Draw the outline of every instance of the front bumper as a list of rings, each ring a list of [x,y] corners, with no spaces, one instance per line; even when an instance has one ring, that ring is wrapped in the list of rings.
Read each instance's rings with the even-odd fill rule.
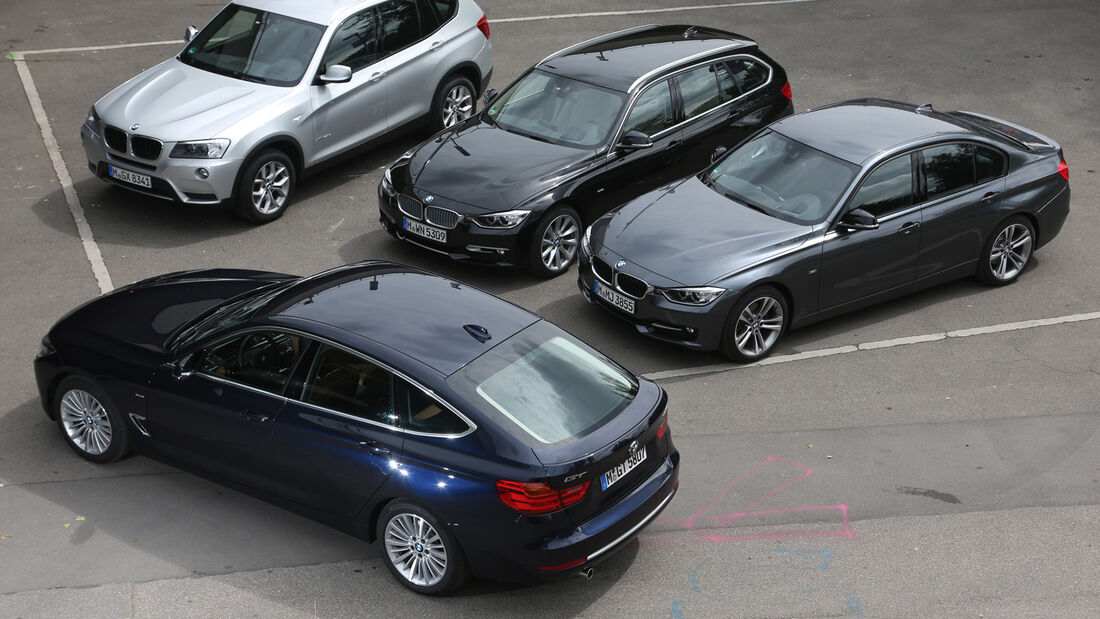
[[[734,294],[727,292],[707,306],[690,306],[671,302],[662,294],[651,287],[641,299],[634,298],[634,313],[628,313],[596,295],[594,287],[597,281],[602,286],[611,286],[611,283],[597,277],[592,265],[592,257],[581,250],[578,263],[578,286],[585,300],[606,310],[613,315],[632,324],[640,334],[688,348],[702,350],[718,350],[727,317],[735,300]],[[612,265],[616,262],[614,254],[604,250],[602,257]],[[643,279],[647,279],[644,273],[636,273]]]
[[[85,124],[81,126],[81,140],[91,173],[102,180],[148,196],[194,205],[214,205],[232,197],[235,181],[242,162],[238,159],[227,157],[219,159],[181,159],[167,157],[175,143],[165,143],[157,160],[141,159],[129,153],[124,153],[107,148],[102,137],[94,132]],[[151,187],[144,187],[114,178],[109,173],[110,166],[151,177]],[[206,170],[207,178],[200,178],[199,168]]]
[[[380,225],[394,237],[427,250],[449,257],[453,260],[508,267],[519,267],[525,262],[527,246],[526,240],[531,236],[531,230],[538,224],[535,212],[528,216],[525,221],[514,228],[506,229],[484,229],[462,217],[454,228],[446,229],[447,239],[445,243],[418,236],[408,231],[405,222],[409,220],[421,222],[433,227],[443,229],[417,218],[411,218],[398,208],[396,194],[388,194],[380,184],[377,189]]]

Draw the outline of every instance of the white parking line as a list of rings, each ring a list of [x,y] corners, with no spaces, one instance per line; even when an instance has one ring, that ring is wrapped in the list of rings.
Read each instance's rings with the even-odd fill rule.
[[[799,361],[862,351],[904,346],[956,338],[963,338],[981,335],[1100,319],[1100,312],[1092,312],[1050,318],[1029,320],[995,325],[870,342],[833,348],[807,351],[794,354],[773,356],[753,364],[743,364],[729,363],[655,372],[644,375],[647,379],[658,380],[685,377]]]

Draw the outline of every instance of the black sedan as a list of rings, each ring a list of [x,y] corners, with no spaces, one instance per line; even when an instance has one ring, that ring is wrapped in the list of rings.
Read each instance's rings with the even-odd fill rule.
[[[1059,145],[1051,139],[1008,122],[969,112],[936,112],[932,108],[881,100],[856,100],[822,107],[780,120],[756,134],[705,171],[642,196],[595,222],[583,237],[578,283],[586,299],[629,321],[643,334],[692,348],[718,350],[738,362],[753,362],[770,354],[786,330],[934,284],[973,274],[990,286],[1011,283],[1025,270],[1033,251],[1056,237],[1069,213],[1069,172]]]
[[[668,182],[705,168],[717,148],[732,146],[766,124],[792,112],[791,93],[784,70],[745,36],[694,26],[644,26],[594,39],[555,53],[529,70],[496,97],[490,91],[486,110],[412,149],[386,170],[378,189],[381,225],[395,237],[457,260],[503,265],[524,265],[537,276],[550,277],[563,273],[575,259],[583,226],[617,205]]]
[[[307,278],[264,272],[221,269],[175,273],[141,281],[89,302],[61,319],[45,337],[34,367],[42,403],[70,446],[84,459],[111,463],[132,450],[186,466],[363,538],[381,540],[381,558],[404,586],[426,594],[449,593],[469,574],[504,580],[528,580],[586,573],[658,516],[676,491],[679,459],[667,425],[667,395],[657,384],[634,375],[560,329],[522,309],[464,284],[395,264],[375,262],[344,266]]]

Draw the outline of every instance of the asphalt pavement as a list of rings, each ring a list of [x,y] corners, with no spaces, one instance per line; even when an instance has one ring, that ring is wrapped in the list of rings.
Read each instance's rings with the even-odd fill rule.
[[[283,219],[257,228],[216,209],[182,207],[129,193],[91,178],[77,133],[88,106],[119,83],[174,53],[187,24],[202,25],[221,4],[125,0],[113,3],[36,0],[0,4],[0,78],[0,145],[0,294],[0,458],[0,617],[313,616],[421,616],[956,617],[1100,616],[1100,278],[1098,205],[1100,157],[1100,5],[1093,0],[1049,0],[1045,2],[828,0],[711,3],[648,0],[511,2],[484,0],[496,53],[493,87],[501,88],[528,66],[570,43],[642,23],[709,24],[750,36],[788,70],[797,109],[854,97],[875,96],[988,113],[1052,136],[1064,147],[1073,195],[1069,219],[1057,240],[1041,248],[1018,283],[994,290],[967,279],[789,333],[777,352],[787,362],[712,372],[722,357],[683,351],[639,337],[632,328],[582,301],[573,270],[554,280],[458,265],[398,243],[379,229],[374,195],[382,167],[418,141],[415,135],[398,139],[309,177]],[[40,337],[63,313],[100,293],[104,273],[115,287],[159,273],[208,266],[248,267],[305,274],[368,257],[406,262],[475,284],[555,321],[636,371],[659,376],[672,397],[671,430],[683,457],[680,491],[663,516],[586,580],[525,587],[475,581],[449,599],[419,597],[395,584],[371,545],[222,486],[139,456],[106,467],[87,463],[71,452],[38,403],[31,365]],[[74,198],[87,221],[83,241],[69,204]],[[99,280],[88,255],[101,255]],[[72,178],[68,200],[61,178]]]

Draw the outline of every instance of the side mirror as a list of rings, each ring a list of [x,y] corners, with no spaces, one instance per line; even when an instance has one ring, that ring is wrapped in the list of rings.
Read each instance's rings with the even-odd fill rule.
[[[190,42],[194,39],[198,32],[197,27],[190,25],[185,29],[184,42],[186,44]]]
[[[486,107],[488,107],[492,100],[496,98],[498,91],[495,89],[489,89],[483,93],[483,101]]]
[[[192,373],[191,369],[188,367],[193,357],[189,354],[181,359],[165,363],[165,367],[177,381],[181,381],[189,377]]]
[[[650,137],[638,131],[630,131],[624,134],[619,144],[619,148],[626,150],[648,149],[652,147],[653,143]]]
[[[345,83],[350,81],[352,76],[352,71],[349,66],[336,64],[328,67],[325,73],[319,76],[320,83]]]
[[[857,230],[873,230],[878,228],[879,224],[876,217],[862,209],[855,209],[842,216],[839,222],[839,226],[845,228],[850,231]]]
[[[724,156],[727,151],[727,148],[719,145],[711,155],[711,163],[715,162],[723,156]]]

